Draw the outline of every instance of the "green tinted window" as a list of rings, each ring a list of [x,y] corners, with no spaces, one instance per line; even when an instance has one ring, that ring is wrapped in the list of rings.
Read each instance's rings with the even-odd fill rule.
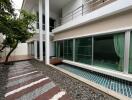
[[[55,44],[55,53],[56,57],[63,58],[63,50],[64,46],[63,45],[63,41],[57,41]]]
[[[88,37],[84,38],[79,38],[75,40],[75,61],[88,64],[91,64],[92,54],[92,38],[86,38]]]
[[[93,64],[97,66],[104,67],[102,68],[107,68],[120,71],[123,71],[124,59],[124,35],[123,33],[119,33],[119,34],[108,35],[104,36],[98,36],[94,37],[94,60]]]
[[[54,54],[56,58],[57,56],[57,42],[54,42]]]
[[[64,40],[64,59],[73,60],[73,40],[72,39],[70,40]]]

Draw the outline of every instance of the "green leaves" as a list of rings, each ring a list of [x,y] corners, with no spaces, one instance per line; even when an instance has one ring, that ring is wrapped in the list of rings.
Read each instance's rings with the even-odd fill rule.
[[[10,0],[0,0],[0,20],[1,18],[1,17],[6,16],[10,16],[14,15],[14,8],[12,6],[12,1]]]
[[[32,37],[34,33],[33,33],[35,29],[34,30],[33,23],[35,22],[36,18],[36,16],[32,14],[25,11],[21,11],[21,17],[19,18],[8,16],[1,17],[3,18],[0,21],[0,33],[1,33],[6,36],[5,41],[6,41],[5,44],[6,45],[12,48],[13,48],[14,45],[13,44],[17,42],[19,43],[22,42],[26,42],[26,40]]]
[[[8,54],[6,58],[6,61],[4,62],[7,62],[10,55],[15,49],[17,47],[18,43],[26,42],[26,40],[32,37],[34,33],[33,33],[35,29],[34,30],[33,23],[35,22],[36,18],[36,16],[31,13],[25,11],[21,11],[20,13],[20,17],[18,18],[17,19],[14,13],[14,9],[13,8],[10,0],[0,0],[0,33],[2,33],[5,37],[5,38],[2,44],[3,44],[3,47],[8,47],[12,48],[10,52]]]

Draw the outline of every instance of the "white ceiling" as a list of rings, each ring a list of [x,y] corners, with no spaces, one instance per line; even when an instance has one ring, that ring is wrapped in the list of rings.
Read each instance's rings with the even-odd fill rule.
[[[56,12],[60,11],[61,9],[62,8],[68,4],[71,0],[50,0],[50,10]],[[26,0],[25,4],[24,5],[24,9],[25,9],[28,10],[26,9],[32,10],[33,8],[38,9],[38,1],[40,0]],[[44,0],[43,1],[43,8],[45,3]]]
[[[50,0],[50,8],[51,10],[55,10],[56,11],[61,10],[61,8],[62,8],[68,4],[71,0]]]

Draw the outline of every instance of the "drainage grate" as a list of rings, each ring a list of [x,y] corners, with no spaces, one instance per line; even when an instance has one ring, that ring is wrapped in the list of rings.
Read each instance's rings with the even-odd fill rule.
[[[72,65],[66,64],[59,64],[61,65],[56,65],[59,67],[63,69],[78,75],[91,81],[101,85],[102,86],[103,86],[114,91],[126,96],[130,98],[132,98],[132,82],[127,81],[117,78],[106,75],[92,71],[85,69],[80,68]]]

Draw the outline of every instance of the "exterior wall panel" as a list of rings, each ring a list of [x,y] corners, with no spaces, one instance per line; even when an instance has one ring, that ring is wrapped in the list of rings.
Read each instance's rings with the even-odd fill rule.
[[[72,29],[58,33],[55,33],[55,35],[54,40],[58,40],[70,38],[77,37],[85,36],[96,33],[101,32],[113,30],[117,30],[121,28],[132,27],[132,15],[131,11],[128,11],[126,12],[114,15],[104,19],[92,22],[93,23],[86,24],[82,26]]]

